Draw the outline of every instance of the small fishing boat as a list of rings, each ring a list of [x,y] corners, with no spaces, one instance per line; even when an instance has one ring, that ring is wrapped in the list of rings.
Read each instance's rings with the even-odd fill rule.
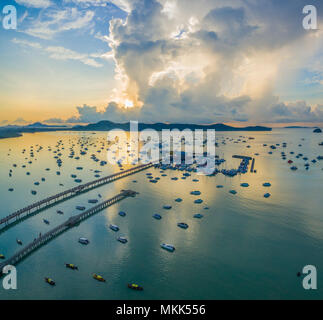
[[[63,215],[65,213],[63,211],[59,210],[55,211],[57,212],[57,214]]]
[[[127,285],[129,289],[135,290],[138,291],[143,291],[143,287],[142,287],[137,284],[131,283],[133,284],[129,284]]]
[[[17,239],[16,240],[17,244],[22,245],[23,244],[21,240]]]
[[[126,213],[122,211],[120,211],[119,214],[121,217],[125,217],[126,215]]]
[[[45,219],[44,219],[43,218],[43,222],[48,225],[51,223],[47,220]]]
[[[0,259],[5,259],[5,256],[2,254],[0,254]]]
[[[88,203],[93,204],[99,203],[98,202],[98,200],[96,199],[92,199],[88,200]]]
[[[55,284],[56,284],[54,280],[50,279],[52,278],[45,277],[44,279],[46,283],[50,284],[51,286],[55,286]]]
[[[181,222],[182,223],[178,223],[177,226],[183,229],[187,229],[189,227],[188,224]]]
[[[249,187],[249,184],[247,183],[241,183],[240,186],[243,187]]]
[[[203,215],[201,214],[195,214],[193,217],[197,219],[199,219],[203,218]]]
[[[84,211],[86,208],[83,206],[76,206],[76,209],[82,211]]]
[[[121,237],[121,236],[117,238],[117,242],[118,241],[124,244],[128,242],[128,241],[125,237]]]
[[[65,263],[66,268],[68,268],[74,270],[78,270],[78,267],[77,266],[73,264],[69,264]]]
[[[198,199],[194,201],[195,204],[199,204],[203,203],[203,200],[202,199]]]
[[[163,208],[167,210],[169,210],[173,207],[169,205],[168,205],[164,205]]]
[[[83,237],[79,238],[78,242],[82,244],[87,245],[89,244],[89,240],[86,238]]]
[[[266,198],[268,198],[272,195],[269,193],[268,193],[264,194],[265,199]]]
[[[119,227],[115,225],[111,224],[109,227],[110,229],[116,232],[119,231]]]
[[[94,279],[100,282],[106,282],[106,281],[102,276],[95,274],[92,275]]]
[[[153,217],[154,218],[158,220],[162,219],[162,216],[158,214],[154,214]]]
[[[162,248],[170,252],[171,252],[175,251],[175,247],[173,245],[163,243],[161,244],[161,248]]]

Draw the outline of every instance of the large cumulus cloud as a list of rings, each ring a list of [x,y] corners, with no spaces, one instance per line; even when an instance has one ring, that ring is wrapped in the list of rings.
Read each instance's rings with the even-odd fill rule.
[[[156,121],[210,122],[239,120],[260,121],[323,121],[322,106],[309,106],[304,102],[281,102],[274,89],[276,80],[285,76],[289,67],[305,63],[322,48],[317,43],[322,44],[315,32],[305,31],[302,27],[302,9],[307,3],[302,0],[222,0],[217,1],[207,0],[123,0],[122,3],[128,12],[127,20],[115,19],[110,22],[108,41],[111,51],[110,58],[114,59],[117,85],[111,97],[111,101],[105,110],[100,111],[93,107],[84,106],[78,109],[80,117],[75,119],[90,122],[106,119],[117,121],[135,120]],[[323,9],[322,1],[315,0],[311,3],[316,5],[319,11]],[[124,108],[127,103],[135,106],[132,108]]]

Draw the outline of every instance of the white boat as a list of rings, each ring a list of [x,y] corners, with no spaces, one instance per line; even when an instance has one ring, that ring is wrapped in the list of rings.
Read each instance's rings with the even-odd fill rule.
[[[165,249],[166,250],[171,252],[175,251],[175,247],[169,244],[167,244],[163,243],[162,245],[161,243],[161,248]]]
[[[83,237],[79,238],[79,243],[87,245],[88,243],[89,245],[89,240],[86,238]]]
[[[110,224],[112,225],[109,226],[111,230],[115,231],[119,231],[119,227],[115,225]]]

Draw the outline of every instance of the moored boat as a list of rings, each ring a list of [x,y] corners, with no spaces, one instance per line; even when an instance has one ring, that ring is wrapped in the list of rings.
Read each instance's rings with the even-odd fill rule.
[[[138,291],[143,291],[143,287],[137,284],[133,283],[129,284],[126,286],[130,289]]]
[[[74,270],[78,270],[78,267],[76,265],[72,264],[65,263],[66,268],[68,268]]]
[[[175,247],[174,246],[170,244],[162,243],[161,245],[161,249],[162,248],[170,252],[171,252],[175,251]]]
[[[85,245],[89,244],[89,240],[86,238],[82,237],[80,238],[79,238],[78,242]]]
[[[51,286],[55,286],[55,284],[56,284],[54,280],[50,279],[52,278],[45,277],[44,279],[46,283],[50,284]]]
[[[110,229],[116,232],[119,231],[119,227],[116,225],[111,224],[109,227]]]
[[[106,282],[106,281],[102,276],[95,274],[92,275],[94,279],[100,282]]]

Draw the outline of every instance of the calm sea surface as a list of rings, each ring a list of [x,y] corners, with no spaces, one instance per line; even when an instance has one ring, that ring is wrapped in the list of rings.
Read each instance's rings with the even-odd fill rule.
[[[249,173],[232,178],[219,174],[213,178],[194,174],[186,179],[181,179],[183,172],[166,170],[164,178],[158,169],[152,168],[91,191],[61,203],[18,224],[0,234],[0,252],[8,258],[21,248],[16,242],[17,237],[26,245],[41,233],[48,231],[79,212],[75,208],[78,204],[90,209],[89,199],[98,198],[99,192],[103,199],[108,199],[124,189],[132,189],[141,193],[135,198],[129,198],[97,214],[43,246],[17,265],[18,290],[3,290],[0,279],[0,299],[318,299],[323,297],[323,160],[314,164],[310,161],[323,153],[323,147],[317,144],[323,141],[323,134],[315,134],[309,129],[277,129],[270,133],[258,132],[239,132],[217,133],[218,155],[227,160],[219,168],[238,168],[240,161],[232,158],[233,154],[254,156],[256,173]],[[48,133],[25,134],[19,138],[0,140],[0,218],[36,201],[78,185],[70,175],[75,174],[83,183],[94,180],[95,170],[101,170],[101,176],[119,172],[119,167],[115,165],[102,166],[90,158],[93,153],[101,160],[106,160],[107,141],[104,133],[84,133],[56,132]],[[318,290],[305,291],[301,280],[295,274],[306,265],[317,266],[318,278]],[[143,292],[130,291],[126,286],[129,282],[137,282],[145,288]],[[173,254],[160,248],[162,242],[173,244],[177,248]],[[146,177],[147,171],[160,178],[157,184],[150,183]],[[63,161],[59,176],[55,174],[58,169],[55,157],[59,152]],[[92,278],[92,273],[96,273],[106,278],[106,283],[99,283]],[[50,277],[56,281],[56,287],[51,287],[44,282],[44,277]],[[79,272],[65,268],[64,262],[78,265]],[[91,241],[87,247],[78,243],[79,237],[86,237]],[[126,245],[115,240],[120,235],[125,235],[129,241]],[[79,160],[68,158],[72,145]],[[262,144],[280,144],[273,152]],[[120,232],[113,232],[109,227],[110,223],[120,226]],[[189,226],[188,230],[180,229],[177,222],[186,222]],[[290,170],[289,159],[299,168],[296,172]],[[160,221],[151,218],[155,212],[163,216]],[[189,193],[194,190],[201,190],[201,196],[197,197]],[[234,143],[240,136],[246,137],[246,142]],[[197,212],[205,216],[201,219],[192,218]],[[88,148],[86,155],[79,156],[79,151]],[[197,198],[203,199],[203,204],[193,204]],[[172,210],[164,210],[163,205],[172,205]],[[263,182],[270,182],[272,187],[264,188]],[[126,217],[119,216],[118,211],[126,211]],[[30,146],[34,149],[34,158],[30,157]],[[310,162],[310,169],[305,171],[305,162]],[[250,183],[248,188],[241,187],[240,183]],[[281,151],[287,154],[286,160],[282,160]],[[175,198],[183,198],[182,203],[175,202]],[[233,189],[237,191],[236,196],[228,192]],[[50,220],[50,225],[44,224],[43,219]],[[263,196],[268,192],[272,195],[267,199]],[[31,190],[37,190],[37,195],[31,195]],[[286,148],[281,147],[282,142],[288,143]],[[60,209],[65,215],[55,213]],[[295,159],[300,152],[304,156]],[[177,182],[170,179],[178,176]],[[33,184],[40,181],[39,187]],[[44,148],[37,152],[40,145]],[[12,168],[12,177],[8,176]]]

